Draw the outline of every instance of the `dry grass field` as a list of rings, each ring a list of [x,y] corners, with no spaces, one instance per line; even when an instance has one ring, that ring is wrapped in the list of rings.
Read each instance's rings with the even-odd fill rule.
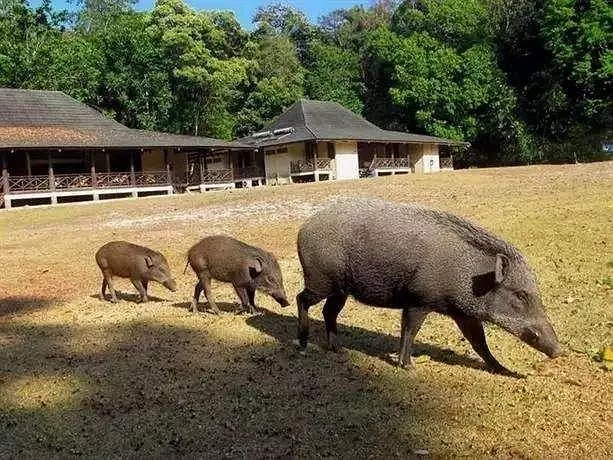
[[[387,458],[425,455],[512,458],[613,458],[613,373],[605,371],[597,360],[602,346],[613,341],[613,162],[598,164],[491,169],[219,192],[0,212],[0,457],[63,457],[75,455],[117,457],[184,455],[211,458],[265,458],[294,457]],[[325,340],[320,306],[311,309],[313,346],[304,357],[291,345],[296,333],[296,305],[283,309],[260,293],[256,298],[265,314],[235,316],[234,293],[229,285],[213,284],[224,313],[219,316],[193,315],[187,310],[196,277],[184,271],[186,250],[201,237],[215,233],[227,233],[276,252],[283,270],[286,288],[292,300],[303,286],[295,246],[296,233],[302,221],[327,201],[343,195],[369,195],[439,207],[473,219],[514,243],[527,257],[537,273],[548,312],[564,346],[571,351],[567,357],[551,361],[495,327],[487,329],[493,355],[526,378],[504,377],[488,373],[450,319],[431,315],[417,338],[419,361],[414,370],[401,370],[388,357],[398,346],[400,312],[366,307],[350,300],[340,316],[339,336],[346,350],[338,355],[322,349]],[[152,303],[134,304],[135,292],[128,280],[117,282],[123,298],[116,306],[97,298],[101,279],[93,254],[104,242],[121,238],[158,249],[167,254],[180,288],[175,294],[158,285],[151,285]]]

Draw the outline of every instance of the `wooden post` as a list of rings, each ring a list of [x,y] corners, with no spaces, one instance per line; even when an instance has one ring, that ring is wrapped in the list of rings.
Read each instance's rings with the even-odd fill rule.
[[[167,149],[164,149],[165,162],[165,166],[167,177],[167,179],[168,185],[172,185],[172,176],[170,166]]]
[[[8,194],[10,191],[9,182],[8,165],[7,154],[4,150],[2,153],[2,160],[1,158],[2,166],[3,189],[3,194]]]
[[[49,151],[48,156],[48,174],[49,186],[51,193],[51,204],[53,205],[57,204],[57,197],[55,193],[55,182],[51,151]],[[59,148],[58,150],[60,153],[61,151]]]
[[[135,174],[134,157],[134,154],[131,150],[130,155],[130,182],[132,187],[135,187],[136,183]]]
[[[138,193],[136,189],[135,166],[134,168],[134,154],[132,150],[130,153],[130,184],[132,188],[132,195],[135,199],[136,198],[138,197]]]
[[[49,150],[48,157],[48,165],[49,187],[51,191],[55,190],[54,169],[53,171],[52,155],[50,151]]]
[[[313,152],[314,172],[314,178],[315,182],[319,182],[319,177],[317,159],[317,151],[318,145],[316,141],[314,141],[313,148]]]
[[[93,199],[94,201],[98,201],[99,199],[99,195],[97,191],[96,192],[97,186],[97,180],[95,162],[95,152],[91,151],[93,152],[90,152],[90,169],[92,180]]]
[[[199,159],[199,168],[200,180],[200,184],[203,184],[204,182],[204,163],[205,165],[204,158],[204,153],[202,152],[200,152],[198,157]]]
[[[29,178],[32,175],[31,170],[31,161],[30,152],[28,151],[26,151],[26,160],[27,174]]]
[[[90,170],[92,178],[92,188],[96,189],[97,187],[96,167],[95,166],[95,153],[91,151],[90,156]]]
[[[109,153],[105,150],[104,149],[105,156],[106,172],[109,173],[111,172],[110,157]]]

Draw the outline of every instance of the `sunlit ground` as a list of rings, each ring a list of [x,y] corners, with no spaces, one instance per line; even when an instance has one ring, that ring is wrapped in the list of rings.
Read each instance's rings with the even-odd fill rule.
[[[493,169],[290,186],[0,212],[0,456],[87,456],[179,455],[234,458],[303,457],[385,458],[415,454],[512,457],[601,458],[613,457],[613,373],[603,370],[597,359],[602,346],[613,341],[613,162],[597,164]],[[295,245],[298,226],[327,200],[342,195],[368,195],[444,208],[474,220],[511,241],[523,251],[538,274],[547,310],[569,356],[551,362],[504,332],[490,328],[488,338],[493,354],[507,366],[527,376],[520,379],[489,374],[449,318],[431,316],[418,336],[420,361],[414,370],[400,370],[386,357],[398,347],[399,312],[366,307],[350,300],[339,318],[344,354],[334,354],[321,349],[325,341],[320,307],[312,309],[312,335],[315,346],[303,357],[291,343],[296,333],[295,304],[285,310],[260,293],[256,299],[266,314],[254,317],[233,315],[236,300],[230,285],[214,284],[222,316],[194,315],[187,309],[196,277],[189,271],[183,274],[186,250],[205,234],[226,233],[273,251],[279,257],[288,293],[293,299],[303,285]],[[117,282],[124,299],[115,305],[99,300],[100,275],[93,256],[99,245],[119,238],[153,247],[167,254],[180,288],[174,294],[155,284],[149,288],[154,301],[140,306],[129,281]]]

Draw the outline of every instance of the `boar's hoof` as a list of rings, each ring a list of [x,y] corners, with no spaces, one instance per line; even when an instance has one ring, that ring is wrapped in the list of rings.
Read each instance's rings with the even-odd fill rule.
[[[342,346],[339,343],[336,337],[331,335],[328,341],[328,349],[333,352],[337,353],[341,353],[343,350]]]
[[[502,376],[511,377],[515,378],[520,379],[526,378],[526,376],[522,374],[512,371],[508,369],[503,366],[499,366],[501,367],[491,368],[490,366],[489,371],[492,373],[497,374]]]
[[[388,361],[400,368],[410,370],[415,368],[415,364],[412,359],[410,355],[403,359],[401,359],[398,353],[389,353],[387,356]]]

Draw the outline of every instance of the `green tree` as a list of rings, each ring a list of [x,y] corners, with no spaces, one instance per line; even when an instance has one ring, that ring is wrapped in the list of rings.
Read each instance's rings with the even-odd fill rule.
[[[232,137],[234,129],[234,120],[228,110],[229,105],[240,95],[236,89],[247,77],[246,71],[249,64],[238,52],[229,57],[226,44],[228,35],[214,22],[220,18],[205,12],[196,12],[190,8],[181,0],[158,0],[152,12],[148,29],[153,38],[160,46],[165,65],[169,72],[172,91],[175,102],[172,107],[173,115],[170,127],[173,131],[207,135],[228,138]]]
[[[584,1],[580,0],[542,0],[535,2],[523,1],[515,3],[508,0],[500,0],[493,9],[498,20],[497,43],[500,64],[517,94],[524,120],[535,135],[544,159],[559,161],[590,158],[598,153],[600,140],[609,133],[613,124],[612,111],[613,53],[611,49],[612,42],[613,6],[605,0]]]
[[[420,2],[405,2],[398,10],[392,21],[392,30],[382,27],[369,35],[367,57],[380,70],[379,75],[386,74],[389,94],[394,110],[379,108],[387,114],[394,113],[393,127],[459,140],[469,141],[484,154],[482,161],[489,162],[531,161],[531,138],[517,114],[517,101],[513,91],[507,84],[505,75],[499,69],[489,27],[487,6],[484,1],[436,0],[425,0]]]
[[[359,54],[349,49],[343,49],[338,46],[320,41],[316,41],[311,44],[312,64],[307,74],[306,81],[306,91],[311,99],[328,100],[337,102],[357,113],[362,113],[363,108],[362,95],[363,91],[361,63]]]
[[[270,31],[267,35],[259,34],[257,43],[253,43],[251,50],[251,57],[254,63],[250,70],[250,85],[244,89],[245,98],[238,116],[237,134],[246,135],[260,128],[269,122],[283,110],[304,95],[304,85],[305,71],[299,61],[295,45],[287,36],[277,35]]]

